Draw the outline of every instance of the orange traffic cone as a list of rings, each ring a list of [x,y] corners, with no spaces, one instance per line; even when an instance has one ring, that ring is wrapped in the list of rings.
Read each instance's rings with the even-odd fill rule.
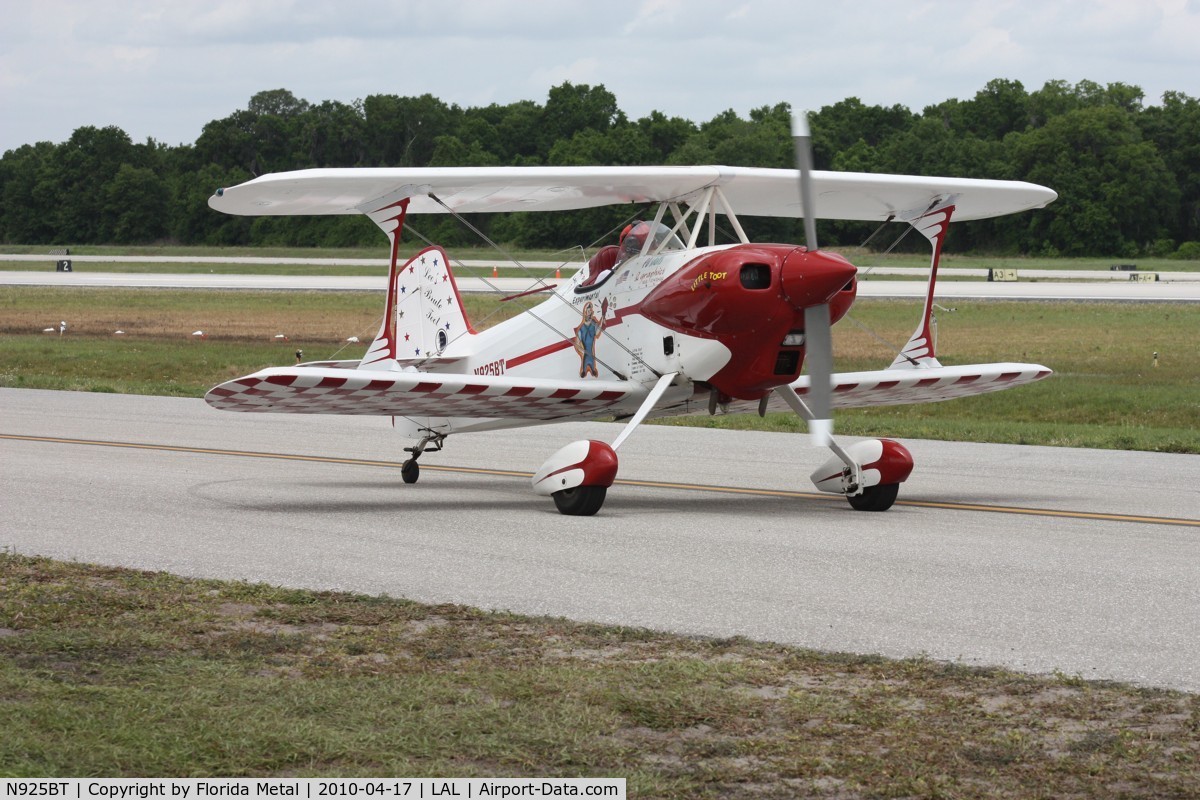
[[[556,267],[555,278],[557,279],[561,279],[561,268]]]
[[[492,277],[497,279],[498,275],[498,267],[494,265],[493,268]]]

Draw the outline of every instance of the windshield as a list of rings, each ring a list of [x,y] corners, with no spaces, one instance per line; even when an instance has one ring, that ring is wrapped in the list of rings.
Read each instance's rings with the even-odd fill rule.
[[[649,252],[656,252],[662,245],[662,251],[667,251],[680,250],[684,249],[684,244],[676,234],[672,232],[670,228],[664,224],[651,222],[647,224],[654,230],[654,240]]]
[[[623,234],[620,247],[619,263],[642,253],[647,239],[652,239],[649,249],[645,250],[648,254],[684,249],[683,243],[667,226],[661,223],[640,221],[635,223]]]

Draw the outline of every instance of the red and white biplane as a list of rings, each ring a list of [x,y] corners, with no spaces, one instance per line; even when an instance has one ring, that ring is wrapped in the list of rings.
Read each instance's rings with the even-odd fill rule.
[[[551,496],[564,515],[597,513],[618,471],[617,451],[646,417],[790,409],[807,421],[814,440],[834,453],[811,477],[819,490],[844,495],[856,510],[889,509],[914,466],[908,450],[892,439],[874,439],[843,447],[832,438],[832,409],[939,401],[1011,388],[1045,378],[1051,371],[1039,364],[1002,363],[943,366],[935,357],[930,322],[939,259],[949,221],[992,217],[1045,206],[1057,196],[1051,189],[1023,182],[812,171],[806,126],[800,119],[795,130],[798,170],[720,167],[555,167],[314,169],[267,175],[215,193],[208,203],[218,211],[242,215],[367,214],[391,240],[391,259],[385,314],[378,334],[362,359],[269,368],[222,384],[206,393],[210,406],[231,411],[388,416],[415,443],[401,471],[405,483],[417,481],[421,454],[440,450],[451,434],[610,417],[626,424],[612,442],[576,441],[555,452],[532,477],[534,492]],[[541,288],[547,299],[510,320],[477,333],[464,312],[449,258],[435,245],[399,264],[399,245],[408,215],[570,210],[617,204],[647,204],[646,218],[627,227],[619,246],[604,247],[571,279]],[[833,373],[831,326],[846,314],[856,297],[856,268],[839,254],[818,250],[813,219],[820,218],[908,223],[932,242],[928,295],[914,334],[885,370]],[[807,245],[751,243],[737,216],[805,217]],[[719,221],[736,241],[717,244]]]

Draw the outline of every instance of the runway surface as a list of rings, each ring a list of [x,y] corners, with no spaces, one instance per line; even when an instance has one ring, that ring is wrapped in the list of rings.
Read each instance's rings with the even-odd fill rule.
[[[66,286],[71,287],[138,287],[184,289],[295,290],[332,291],[383,291],[386,287],[386,276],[327,276],[195,274],[181,273],[160,274],[138,273],[0,271],[0,285]],[[1200,302],[1200,281],[1166,281],[1143,283],[1124,281],[1041,281],[1021,282],[943,281],[937,284],[937,298],[942,301],[976,299],[1011,300],[1068,300],[1166,302]],[[880,280],[872,278],[859,282],[858,296],[870,298],[925,298],[926,282],[917,280]],[[533,282],[527,277],[463,278],[456,279],[460,291],[517,293],[531,288]],[[547,278],[547,283],[554,284],[555,279]]]
[[[918,464],[896,507],[884,514],[854,513],[842,499],[813,496],[806,476],[826,457],[802,436],[644,426],[621,448],[621,479],[597,518],[564,518],[531,492],[527,476],[562,444],[579,438],[615,438],[615,424],[585,423],[451,438],[445,451],[424,456],[421,482],[405,486],[398,478],[404,440],[392,435],[386,419],[218,413],[197,400],[0,389],[0,547],[61,558],[304,587],[342,589],[706,635],[738,635],[822,649],[938,658],[1200,691],[1200,459],[1194,456],[906,440]]]
[[[386,258],[335,258],[239,256],[202,256],[72,255],[70,261],[88,264],[208,264],[340,266],[371,266],[386,272],[390,261]],[[526,269],[535,276],[550,273],[561,267],[564,273],[571,274],[584,265],[584,261],[567,259],[561,261],[523,260],[518,264],[508,260],[486,259],[454,259],[455,266],[490,268],[511,272]],[[1086,270],[1021,268],[1015,268],[1022,280],[1081,280],[1130,282],[1132,271],[1120,270]],[[864,264],[858,267],[860,274],[897,275],[924,278],[928,276],[928,267],[902,267]],[[0,262],[41,263],[49,272],[54,272],[57,260],[65,256],[34,254],[0,254]],[[957,268],[943,266],[939,271],[940,278],[988,278],[989,268]],[[1160,281],[1200,281],[1200,272],[1165,271],[1156,273]]]

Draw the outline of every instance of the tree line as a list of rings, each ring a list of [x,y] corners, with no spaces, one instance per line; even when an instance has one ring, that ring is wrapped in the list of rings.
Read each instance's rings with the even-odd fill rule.
[[[730,109],[701,124],[656,112],[631,121],[607,88],[566,82],[550,89],[545,104],[528,101],[464,109],[433,96],[372,95],[350,104],[327,100],[315,105],[284,89],[258,92],[244,108],[206,124],[194,145],[135,144],[120,127],[80,127],[66,142],[26,144],[0,156],[0,242],[29,244],[141,244],[165,241],[183,244],[321,246],[378,245],[382,236],[365,217],[241,218],[214,213],[205,202],[212,191],[270,172],[316,167],[724,164],[730,166],[791,167],[790,108],[785,103],[753,109],[745,119]],[[1145,105],[1142,89],[1127,84],[1053,81],[1030,93],[1016,80],[995,79],[968,100],[951,99],[915,112],[902,105],[869,106],[851,97],[810,115],[817,169],[1025,180],[1055,188],[1060,198],[1045,210],[953,227],[954,249],[1039,255],[1170,256],[1200,258],[1200,101],[1179,92],[1166,92],[1158,105]],[[559,213],[483,215],[471,219],[497,241],[517,246],[557,248],[592,244],[633,212],[626,207]],[[478,241],[457,220],[440,216],[413,220],[424,235],[448,245]],[[799,242],[802,230],[794,220],[743,219],[753,238]],[[871,233],[871,225],[822,221],[822,242],[857,245]]]

